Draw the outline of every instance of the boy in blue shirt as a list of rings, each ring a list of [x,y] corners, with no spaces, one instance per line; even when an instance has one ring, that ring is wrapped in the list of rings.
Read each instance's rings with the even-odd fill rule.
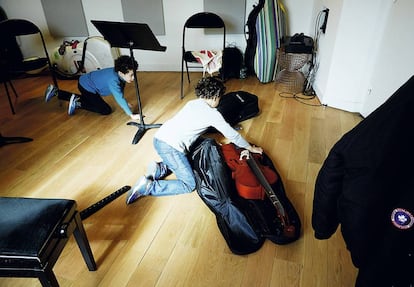
[[[139,114],[133,114],[128,103],[124,97],[124,90],[126,83],[132,83],[134,80],[135,71],[137,70],[138,65],[136,61],[132,62],[130,56],[121,56],[115,60],[114,67],[106,68],[90,72],[81,76],[78,82],[78,88],[81,94],[80,96],[73,94],[69,97],[64,93],[61,94],[57,93],[57,88],[51,85],[47,88],[45,95],[45,101],[47,102],[57,94],[59,99],[69,101],[68,112],[69,115],[73,115],[76,109],[81,108],[90,111],[98,113],[102,115],[107,115],[112,112],[112,108],[104,101],[102,97],[112,95],[122,110],[134,120],[139,120]]]

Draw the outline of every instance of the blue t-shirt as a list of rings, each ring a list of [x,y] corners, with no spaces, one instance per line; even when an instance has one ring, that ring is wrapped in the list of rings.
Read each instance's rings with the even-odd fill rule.
[[[98,70],[82,75],[79,79],[79,84],[86,90],[92,93],[98,94],[102,96],[107,96],[112,95],[118,104],[124,111],[127,115],[131,115],[132,113],[124,96],[125,81],[120,77],[113,67]]]

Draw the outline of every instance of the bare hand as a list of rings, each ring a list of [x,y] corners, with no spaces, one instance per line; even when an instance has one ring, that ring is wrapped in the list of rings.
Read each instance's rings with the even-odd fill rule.
[[[248,148],[249,151],[253,153],[257,153],[261,154],[263,153],[263,149],[260,147],[256,146],[252,145],[254,146],[250,146],[250,148]]]
[[[135,120],[139,120],[140,119],[140,115],[138,114],[132,114],[130,115],[131,119]]]

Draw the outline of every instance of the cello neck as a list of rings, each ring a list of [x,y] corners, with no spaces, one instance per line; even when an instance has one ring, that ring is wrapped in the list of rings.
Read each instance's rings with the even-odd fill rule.
[[[267,180],[257,163],[255,159],[251,156],[250,151],[246,150],[241,153],[245,152],[250,153],[246,156],[246,160],[249,166],[253,172],[256,176],[260,183],[263,187],[268,197],[280,215],[284,217],[285,216],[285,212],[284,208],[273,189]]]

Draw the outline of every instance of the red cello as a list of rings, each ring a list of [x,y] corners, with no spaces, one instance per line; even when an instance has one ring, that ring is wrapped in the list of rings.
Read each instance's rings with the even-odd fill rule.
[[[232,171],[232,177],[235,182],[237,191],[240,196],[246,199],[259,199],[263,200],[266,195],[265,189],[260,183],[257,177],[255,176],[247,162],[245,158],[241,158],[241,152],[232,144],[226,144],[222,146],[223,155],[226,162]],[[276,172],[275,172],[267,166],[261,165],[260,168],[266,179],[270,184],[274,184],[278,179]],[[259,154],[253,154],[252,156],[259,159],[262,156]]]
[[[261,164],[260,162],[261,154],[253,154],[246,150],[238,150],[234,144],[226,144],[222,146],[223,155],[226,162],[232,171],[232,176],[235,181],[237,191],[240,196],[246,199],[265,199],[265,194],[269,198],[276,210],[278,216],[283,226],[283,231],[285,236],[294,238],[295,234],[295,226],[289,222],[288,214],[285,211],[283,205],[278,198],[271,185],[275,183],[278,179],[278,176],[276,172],[268,166]]]

